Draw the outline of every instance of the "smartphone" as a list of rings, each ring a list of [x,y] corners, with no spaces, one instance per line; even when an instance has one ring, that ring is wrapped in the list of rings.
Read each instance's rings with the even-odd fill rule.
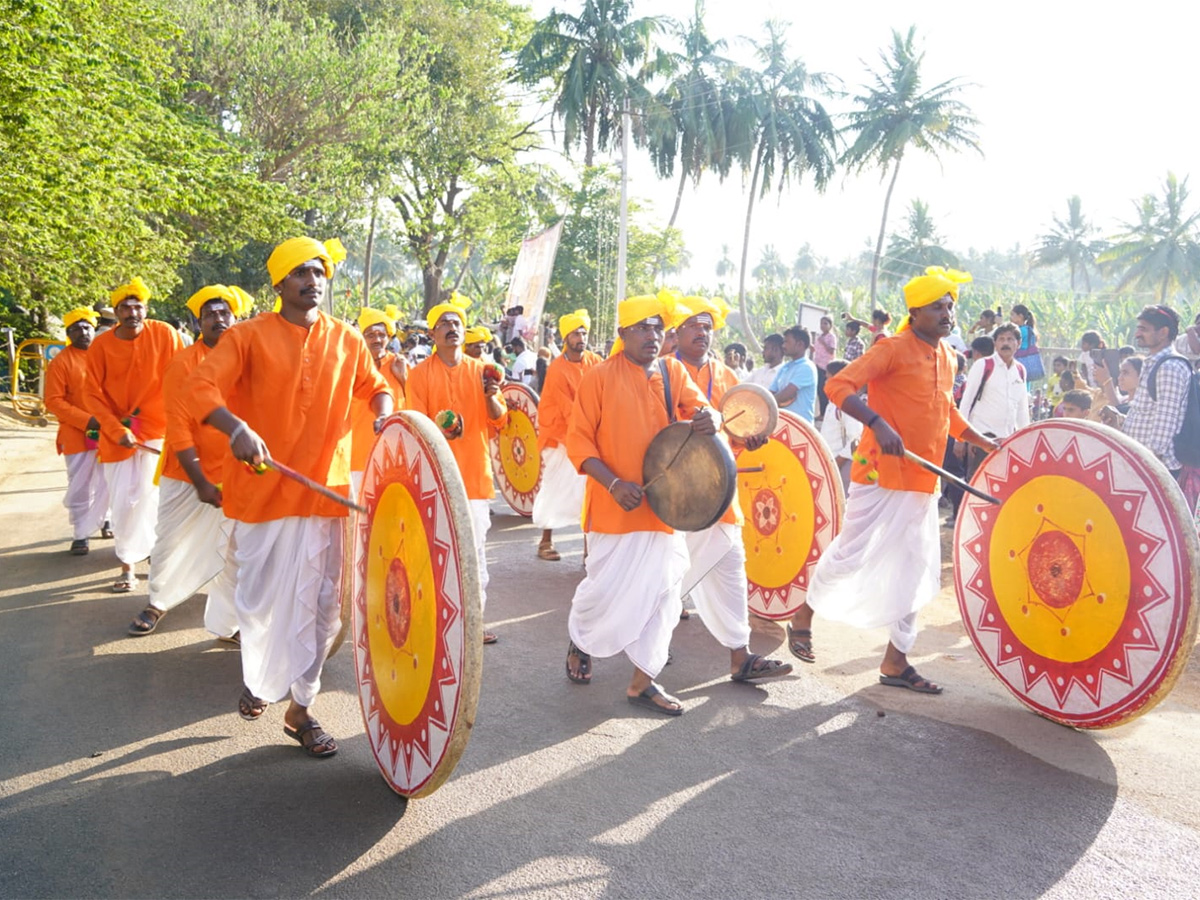
[[[1110,376],[1114,378],[1117,376],[1120,365],[1120,354],[1119,349],[1093,349],[1089,351],[1089,356],[1094,364],[1104,364]]]

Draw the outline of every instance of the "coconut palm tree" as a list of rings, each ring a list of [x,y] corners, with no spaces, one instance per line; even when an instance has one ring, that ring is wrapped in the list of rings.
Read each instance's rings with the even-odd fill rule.
[[[958,258],[940,244],[942,239],[935,226],[927,204],[915,198],[911,204],[906,222],[906,231],[892,234],[887,247],[886,261],[881,270],[882,279],[892,285],[923,273],[928,266],[957,267]]]
[[[766,23],[763,41],[751,41],[760,68],[742,70],[738,92],[736,117],[731,127],[731,147],[737,154],[744,172],[750,173],[750,180],[739,279],[738,301],[742,314],[747,340],[755,351],[760,350],[756,336],[752,332],[746,304],[745,281],[754,202],[777,184],[781,193],[791,177],[801,180],[808,173],[819,190],[823,190],[833,175],[837,136],[831,118],[817,97],[827,93],[826,79],[820,74],[810,73],[801,61],[790,56],[783,24],[773,20]]]
[[[727,151],[728,123],[735,107],[726,75],[735,68],[722,54],[726,47],[726,41],[710,39],[704,28],[704,0],[696,0],[694,16],[686,25],[675,25],[672,29],[685,52],[664,55],[670,80],[655,96],[644,112],[644,140],[660,178],[672,177],[676,164],[680,167],[676,201],[667,227],[674,227],[687,180],[697,185],[705,169],[715,169],[722,179],[729,173],[734,157]]]
[[[1186,176],[1181,182],[1169,171],[1164,187],[1162,199],[1146,194],[1137,205],[1139,221],[1135,224],[1126,224],[1126,232],[1098,259],[1108,270],[1120,274],[1117,291],[1132,287],[1155,290],[1160,303],[1165,302],[1172,290],[1200,284],[1200,211],[1189,213],[1186,209],[1188,194]]]
[[[533,86],[548,78],[554,82],[554,116],[563,123],[564,150],[569,151],[583,142],[585,166],[593,165],[595,149],[606,149],[619,130],[619,119],[624,101],[642,93],[633,68],[651,55],[651,38],[665,27],[665,20],[659,17],[631,18],[632,0],[586,0],[579,16],[554,11],[536,23],[529,40],[518,54],[515,68],[517,80]]]
[[[1086,292],[1091,293],[1090,278],[1088,272],[1089,265],[1095,265],[1097,256],[1103,252],[1107,246],[1104,241],[1091,239],[1096,230],[1081,213],[1081,200],[1077,194],[1068,198],[1068,215],[1065,221],[1055,216],[1052,230],[1038,238],[1038,244],[1033,250],[1030,262],[1034,268],[1053,266],[1065,263],[1069,266],[1071,291],[1075,290],[1077,270],[1082,272]]]
[[[763,249],[759,264],[753,268],[752,274],[759,283],[773,285],[785,280],[789,273],[789,269],[780,256],[774,245],[766,245]]]
[[[912,25],[904,37],[893,28],[891,47],[879,53],[883,65],[880,71],[868,69],[873,81],[852,98],[858,107],[845,115],[846,124],[842,131],[851,141],[839,161],[858,173],[870,165],[881,169],[881,181],[891,174],[885,198],[871,273],[871,304],[876,302],[878,274],[890,203],[902,160],[910,147],[938,158],[939,152],[972,149],[982,154],[975,131],[978,122],[967,106],[955,96],[965,87],[957,78],[942,82],[927,90],[922,90],[921,68],[925,53],[915,49],[916,29]]]

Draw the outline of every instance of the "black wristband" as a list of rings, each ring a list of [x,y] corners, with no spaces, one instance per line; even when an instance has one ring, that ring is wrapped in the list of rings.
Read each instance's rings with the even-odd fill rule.
[[[873,428],[874,424],[880,417],[880,413],[875,413],[867,423],[866,422],[866,427]]]

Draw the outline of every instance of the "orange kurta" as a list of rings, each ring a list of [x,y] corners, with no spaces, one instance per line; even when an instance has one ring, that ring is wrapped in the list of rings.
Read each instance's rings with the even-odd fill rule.
[[[275,312],[259,315],[228,330],[188,380],[187,412],[200,422],[222,405],[247,422],[264,440],[273,458],[348,497],[351,447],[351,403],[354,396],[367,400],[388,389],[357,330],[322,313],[310,328],[292,324]],[[257,523],[288,517],[346,517],[348,510],[344,507],[271,470],[259,475],[231,458],[223,473],[223,508],[226,515],[239,521]]]
[[[87,379],[85,383],[85,408],[99,421],[101,433],[99,452],[101,461],[110,463],[130,458],[136,451],[117,443],[127,430],[121,419],[134,418],[132,430],[137,440],[144,441],[164,438],[166,428],[166,416],[162,390],[162,377],[173,356],[185,346],[182,338],[174,328],[164,322],[145,320],[141,333],[131,341],[119,339],[115,328],[96,336],[87,353]]]
[[[179,451],[195,448],[205,477],[213,484],[221,484],[227,462],[232,462],[229,439],[224,433],[193,418],[188,411],[189,377],[212,350],[201,339],[178,353],[168,367],[163,378],[163,390],[167,413],[167,425],[162,476],[190,483],[190,479],[176,457]]]
[[[486,397],[483,391],[483,374],[485,362],[463,355],[457,366],[447,366],[435,352],[409,372],[407,384],[406,408],[433,418],[442,410],[452,409],[464,419],[462,436],[448,442],[455,458],[465,485],[468,498],[473,500],[490,499],[494,496],[493,476],[489,448],[490,428],[501,428],[507,422],[507,407],[498,420],[488,418]],[[504,404],[503,396],[498,394],[502,408]]]
[[[579,363],[571,362],[564,353],[555,358],[548,367],[538,406],[538,447],[542,450],[565,443],[570,418],[579,384],[586,371],[603,361],[602,357],[592,351],[585,351]]]
[[[566,438],[568,456],[579,472],[587,458],[598,458],[623,480],[641,484],[644,457],[653,438],[669,424],[663,381],[656,362],[649,377],[622,352],[593,367],[581,379]],[[624,511],[603,485],[588,477],[586,485],[583,518],[585,531],[618,534],[644,531],[673,532],[653,512],[645,500],[634,511]],[[707,403],[681,363],[675,359],[665,358],[677,419],[690,419]]]
[[[69,455],[84,452],[87,448],[85,431],[92,414],[85,408],[84,388],[87,372],[87,352],[68,345],[56,355],[47,368],[45,379],[44,400],[46,408],[60,421],[56,437],[57,450],[60,455]]]
[[[721,361],[709,360],[701,367],[694,367],[681,357],[677,357],[683,364],[694,382],[709,404],[715,407],[719,407],[725,393],[740,382],[735,373]],[[732,502],[720,520],[722,523],[740,526],[744,525],[744,517],[735,491]]]
[[[367,459],[375,438],[374,423],[376,417],[370,406],[370,402],[356,399],[353,404],[352,416],[353,442],[352,448],[351,471],[362,472],[365,468]],[[378,369],[387,382],[394,404],[394,410],[405,408],[405,389],[392,370],[392,364],[397,358],[396,354],[387,352],[378,364]]]
[[[906,448],[927,460],[940,464],[948,435],[959,438],[969,426],[953,402],[952,393],[957,364],[955,352],[943,341],[933,348],[909,330],[893,337],[880,337],[868,351],[826,382],[826,394],[840,408],[848,396],[867,386],[870,407],[900,434]],[[871,483],[867,476],[871,470],[878,469],[878,485],[887,489],[934,493],[938,477],[901,457],[882,455],[872,429],[866,427],[856,453],[868,459],[866,465],[855,461],[852,467],[852,480],[864,484]]]

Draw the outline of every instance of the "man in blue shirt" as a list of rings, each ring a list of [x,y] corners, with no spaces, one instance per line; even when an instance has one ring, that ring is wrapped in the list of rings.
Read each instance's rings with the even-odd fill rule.
[[[808,330],[795,325],[784,332],[783,351],[788,360],[774,379],[771,389],[779,407],[787,410],[812,423],[814,419],[818,376],[816,365],[807,357],[811,341]]]

